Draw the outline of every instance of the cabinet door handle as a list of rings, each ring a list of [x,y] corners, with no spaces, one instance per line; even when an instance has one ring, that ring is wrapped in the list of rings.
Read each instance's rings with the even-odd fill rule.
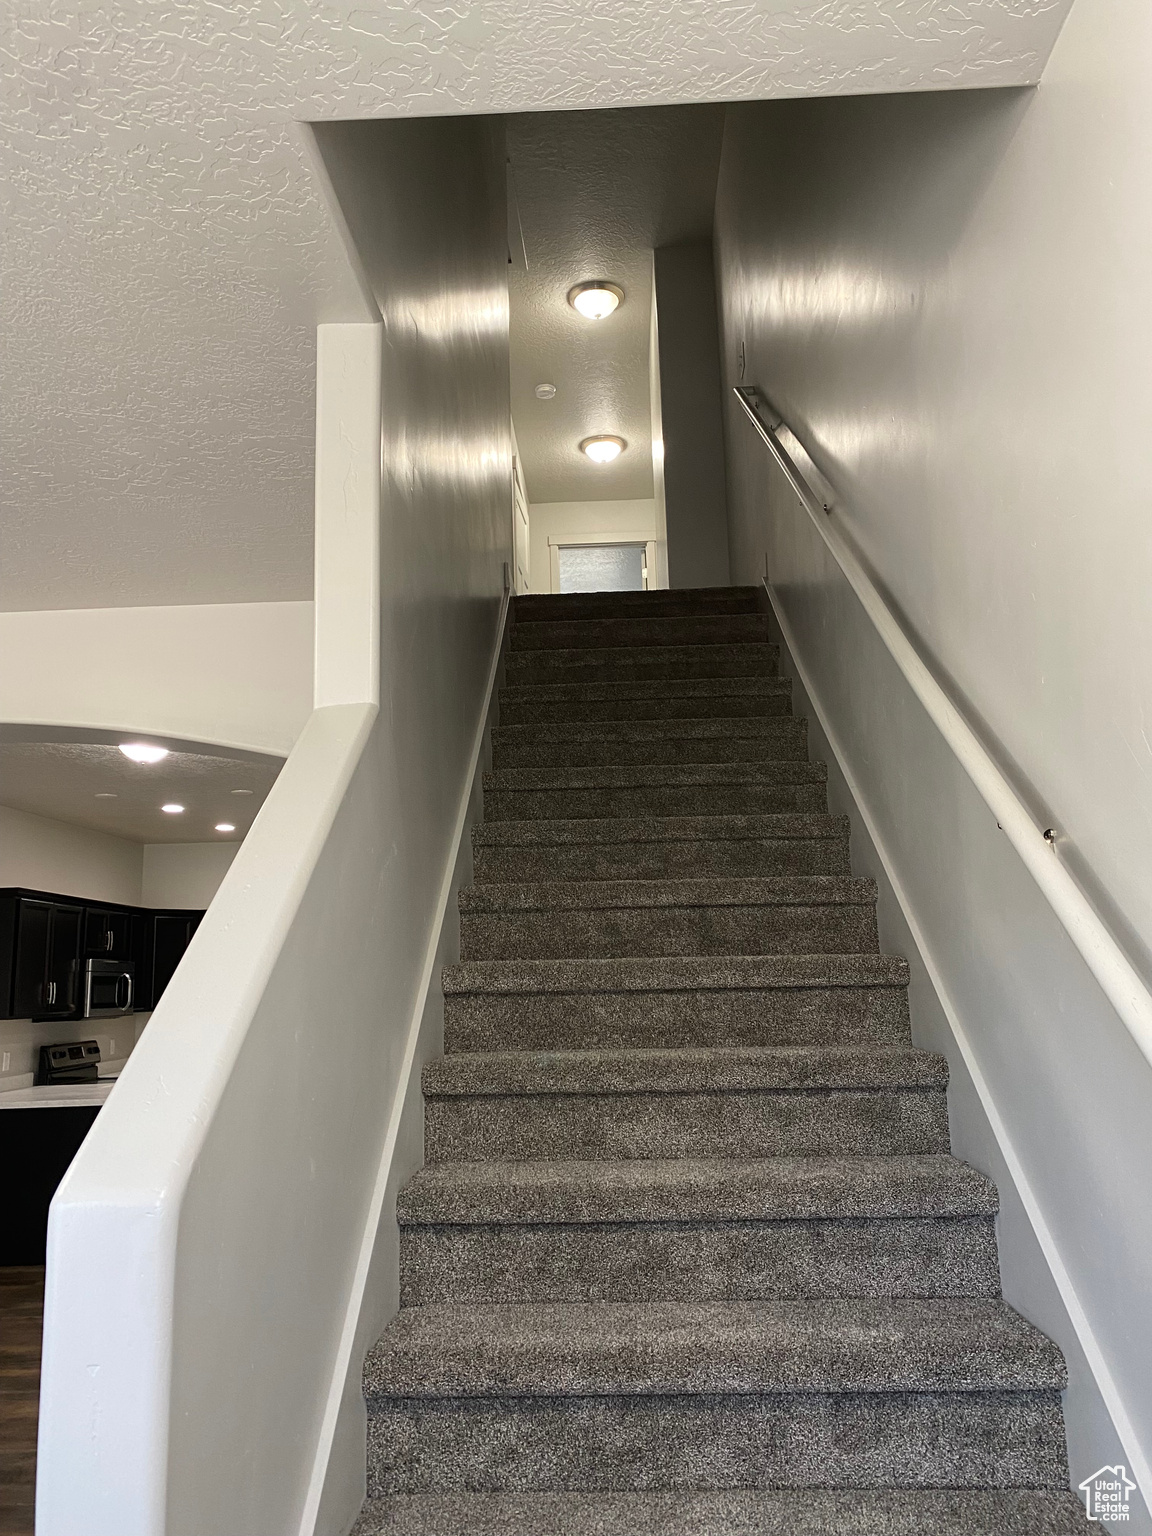
[[[47,1002],[49,1006],[54,1005],[56,1000],[56,993],[57,985],[54,981],[47,984]]]
[[[105,934],[105,947],[106,951],[111,951],[114,946],[114,936],[113,931],[109,929]]]

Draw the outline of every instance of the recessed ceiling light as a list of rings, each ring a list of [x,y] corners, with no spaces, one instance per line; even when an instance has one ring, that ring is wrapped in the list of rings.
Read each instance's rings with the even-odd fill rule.
[[[545,382],[536,385],[534,391],[535,397],[542,401],[552,400],[557,395],[557,389],[554,384]]]
[[[239,796],[248,796],[254,794],[253,790],[246,788],[237,788],[230,791],[231,794]]]
[[[572,288],[568,295],[568,302],[584,317],[593,320],[600,320],[612,314],[624,300],[624,290],[616,284],[603,280],[591,280],[579,284]]]
[[[183,813],[185,809],[183,805],[176,803],[166,803],[160,808],[164,813],[173,815]]]
[[[117,794],[114,792],[95,792],[95,798],[118,798]]]
[[[119,750],[132,761],[144,764],[154,764],[162,760],[169,755],[169,749],[163,747],[140,742],[129,742],[119,744]]]
[[[226,833],[234,832],[236,829],[233,824],[223,822],[215,825],[215,829],[217,832]]]
[[[604,464],[612,462],[624,451],[626,444],[622,438],[614,435],[603,434],[583,439],[579,445],[584,454],[595,463]]]

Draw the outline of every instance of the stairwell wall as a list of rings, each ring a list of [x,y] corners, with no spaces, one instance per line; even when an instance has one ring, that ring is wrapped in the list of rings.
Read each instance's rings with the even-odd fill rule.
[[[1077,0],[1038,89],[735,106],[729,112],[716,213],[726,392],[745,374],[796,430],[834,494],[834,514],[941,680],[954,691],[1069,863],[1139,965],[1152,951],[1152,820],[1148,812],[1152,546],[1145,515],[1152,467],[1147,366],[1152,310],[1146,275],[1152,227],[1143,185],[1152,144],[1152,110],[1143,84],[1152,61],[1152,17],[1135,1]],[[1064,1343],[1074,1370],[1067,1406],[1075,1482],[1106,1462],[1124,1462],[1152,1496],[1152,1341],[1141,1280],[1152,1268],[1152,1208],[1143,1174],[1152,1150],[1152,1075],[957,762],[920,709],[818,536],[733,400],[727,419],[733,580],[768,579],[797,664],[840,749],[846,784],[870,826],[933,998],[915,1009],[920,1040],[948,1050],[957,1078],[952,1114],[959,1153],[1015,1181],[1001,1224],[1005,1295]]]
[[[364,1494],[364,1440],[358,1352],[386,1320],[397,1293],[395,1223],[375,1242],[382,1175],[390,1192],[420,1160],[420,1057],[439,1048],[427,986],[439,956],[453,957],[445,894],[463,877],[456,834],[475,787],[476,747],[500,629],[511,497],[503,151],[498,124],[472,118],[331,127],[320,147],[378,311],[321,327],[318,354],[316,705],[138,1047],[56,1197],[50,1227],[37,1527],[48,1536],[183,1536],[215,1529],[235,1536],[348,1531]]]

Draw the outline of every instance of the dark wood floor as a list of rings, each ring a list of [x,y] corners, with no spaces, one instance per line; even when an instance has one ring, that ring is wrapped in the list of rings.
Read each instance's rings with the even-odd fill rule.
[[[43,1267],[0,1268],[0,1536],[32,1536],[34,1529],[34,1483],[44,1284]]]

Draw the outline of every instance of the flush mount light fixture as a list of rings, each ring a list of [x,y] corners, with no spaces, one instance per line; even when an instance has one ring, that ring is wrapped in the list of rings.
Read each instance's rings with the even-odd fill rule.
[[[184,813],[185,808],[183,805],[176,803],[167,803],[161,806],[162,812],[172,815]]]
[[[129,742],[119,744],[119,751],[132,761],[143,764],[154,764],[159,762],[169,755],[169,749],[163,747],[140,742]]]
[[[569,304],[587,319],[600,320],[612,314],[624,300],[624,290],[616,284],[603,280],[592,280],[578,284],[569,291],[568,298]]]
[[[253,794],[253,790],[246,788],[237,788],[230,791],[231,795],[242,796],[249,796]]]
[[[109,799],[118,797],[115,792],[95,792],[95,798]]]
[[[236,830],[234,824],[223,822],[215,825],[215,831],[222,833],[230,833]]]
[[[535,386],[534,393],[537,399],[544,401],[552,400],[557,395],[557,387],[553,384],[546,381]]]
[[[623,438],[613,435],[603,434],[583,439],[578,446],[594,463],[604,464],[611,463],[623,452],[627,445]]]

